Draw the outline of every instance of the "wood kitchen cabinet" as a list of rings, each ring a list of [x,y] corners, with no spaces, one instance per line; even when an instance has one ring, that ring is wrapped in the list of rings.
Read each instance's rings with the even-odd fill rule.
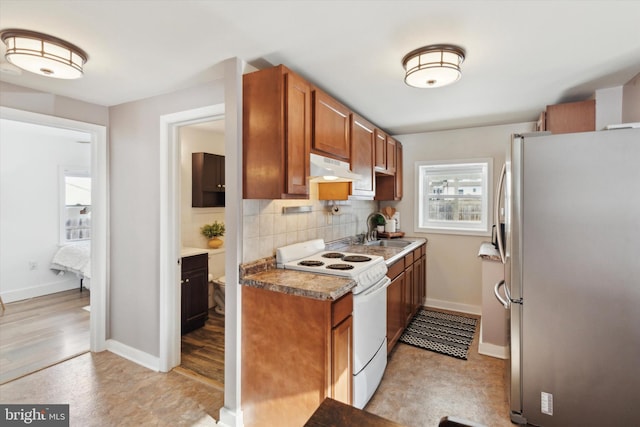
[[[426,245],[425,243],[388,267],[387,275],[392,281],[387,290],[387,353],[391,352],[405,329],[419,310],[423,306],[426,294]]]
[[[196,153],[192,153],[192,207],[225,207],[225,156],[201,152]]]
[[[181,333],[183,334],[204,326],[208,316],[208,253],[196,255],[182,258],[181,281]]]
[[[311,87],[306,81],[285,67],[283,65],[247,74],[243,77],[243,199],[272,199],[309,198],[308,178],[310,174],[310,155],[312,131],[312,110]]]
[[[402,144],[398,141],[394,141],[393,145],[395,152],[395,172],[393,175],[389,175],[376,173],[375,196],[375,200],[389,200],[398,201],[402,199],[403,195],[403,151]]]
[[[375,130],[374,126],[363,118],[354,113],[351,116],[351,168],[353,172],[362,176],[360,180],[353,182],[352,189],[352,198],[373,200],[375,193],[375,176],[374,171],[375,149]]]
[[[314,153],[344,161],[349,162],[351,152],[350,147],[351,141],[350,132],[351,124],[350,119],[351,111],[343,105],[318,88],[313,88],[313,127],[312,150]]]
[[[352,322],[353,296],[350,292],[335,301],[314,299],[248,286],[243,288],[242,311],[242,400],[244,426],[302,426],[327,396],[350,405],[352,401],[353,361],[353,326]]]
[[[389,136],[380,129],[375,129],[375,170],[379,175],[379,173],[391,175],[395,174],[396,170],[396,140]]]
[[[542,112],[536,126],[536,130],[541,131],[548,131],[554,134],[570,133],[595,131],[595,121],[596,109],[595,100],[587,100],[585,101],[548,105],[546,111]]]
[[[392,280],[387,289],[387,351],[389,354],[402,334],[406,325],[406,308],[404,295],[406,291],[405,287],[404,258],[391,265],[388,269],[387,276]]]

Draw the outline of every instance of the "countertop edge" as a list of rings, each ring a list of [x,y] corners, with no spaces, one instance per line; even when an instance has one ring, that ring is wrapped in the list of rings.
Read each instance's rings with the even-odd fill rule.
[[[334,301],[350,292],[357,285],[354,280],[343,278],[338,278],[334,276],[313,274],[304,272],[279,269],[280,274],[300,274],[307,275],[311,278],[315,276],[320,280],[323,278],[330,278],[333,280],[339,279],[345,281],[345,284],[330,291],[322,291],[298,288],[261,279],[264,272],[260,272],[243,277],[240,282],[241,285],[268,290],[285,294],[309,298],[319,300],[329,300]]]

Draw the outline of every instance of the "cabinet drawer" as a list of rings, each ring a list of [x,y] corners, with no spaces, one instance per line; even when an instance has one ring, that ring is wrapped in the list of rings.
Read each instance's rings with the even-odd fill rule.
[[[353,295],[350,291],[349,293],[345,295],[336,301],[332,305],[331,311],[332,321],[332,327],[334,327],[340,323],[345,319],[351,315],[353,310]]]
[[[204,253],[204,254],[195,255],[182,258],[182,270],[183,272],[191,270],[199,269],[204,268],[208,268],[208,254]]]
[[[419,247],[413,251],[413,254],[414,262],[417,262],[422,255],[422,247]]]
[[[414,263],[414,252],[411,252],[405,256],[405,266],[407,267]]]
[[[392,280],[396,278],[398,276],[404,271],[405,267],[405,265],[404,258],[399,260],[390,266],[388,268],[387,277],[388,277]]]

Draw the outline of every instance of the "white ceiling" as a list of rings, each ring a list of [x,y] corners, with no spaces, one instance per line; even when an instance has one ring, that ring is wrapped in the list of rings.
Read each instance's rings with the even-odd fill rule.
[[[623,85],[640,72],[640,1],[385,1],[242,1],[104,0],[82,1],[44,0],[1,0],[0,5],[0,29],[21,28],[47,33],[78,45],[89,54],[83,79],[71,81],[55,80],[23,72],[16,76],[5,62],[3,44],[0,80],[97,104],[111,106],[200,84],[220,76],[218,63],[236,56],[259,68],[283,63],[392,134],[528,121],[534,121],[547,104],[590,98],[596,89]],[[462,79],[454,85],[436,89],[415,89],[404,85],[401,61],[406,53],[420,46],[443,43],[456,44],[467,50]]]

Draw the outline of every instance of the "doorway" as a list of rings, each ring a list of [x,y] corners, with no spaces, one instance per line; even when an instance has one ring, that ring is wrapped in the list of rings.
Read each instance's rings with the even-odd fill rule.
[[[60,270],[57,274],[50,269],[51,256],[67,241],[62,218],[65,209],[60,204],[62,191],[57,188],[52,191],[34,192],[24,191],[25,195],[34,199],[29,203],[20,203],[22,216],[29,212],[42,213],[45,198],[49,197],[55,205],[52,212],[39,218],[29,220],[29,226],[21,227],[18,231],[27,231],[31,228],[48,231],[52,241],[48,246],[51,253],[42,254],[41,259],[27,255],[29,263],[24,262],[29,274],[38,273],[37,285],[13,289],[5,288],[10,281],[2,279],[4,287],[0,290],[6,302],[15,301],[38,315],[59,316],[59,310],[46,310],[53,306],[54,302],[45,302],[43,307],[40,301],[48,298],[60,302],[65,298],[73,300],[72,304],[64,301],[63,305],[82,305],[68,309],[79,310],[85,309],[85,320],[89,331],[79,340],[86,340],[86,351],[76,351],[79,347],[70,346],[65,341],[61,347],[77,349],[67,353],[51,351],[52,344],[44,344],[52,357],[42,359],[43,366],[32,366],[34,371],[89,350],[100,351],[105,350],[106,311],[105,306],[106,302],[107,206],[106,202],[107,190],[106,127],[4,107],[0,107],[0,116],[5,124],[9,123],[22,129],[38,129],[50,135],[67,135],[67,145],[72,146],[79,142],[86,143],[84,150],[89,151],[87,161],[92,185],[91,206],[75,219],[91,217],[91,225],[83,224],[82,228],[76,223],[72,233],[78,239],[81,228],[84,236],[90,232],[91,239],[84,239],[90,251],[86,258],[92,263],[91,285],[87,282],[85,288],[91,288],[90,302],[88,297],[89,291],[84,289],[85,296],[80,295],[79,282],[71,272]],[[56,176],[47,178],[57,185],[61,164],[51,165]],[[53,221],[51,227],[37,228],[43,223],[45,216]],[[46,153],[41,150],[34,150],[35,156],[47,157]],[[43,238],[41,235],[37,248],[41,249]],[[31,246],[18,239],[18,243],[25,247]],[[22,336],[27,335],[21,325]],[[3,232],[3,239],[8,236]],[[3,256],[3,263],[8,260]],[[76,289],[69,290],[70,285]],[[64,336],[63,341],[70,337]]]
[[[204,226],[217,223],[224,225],[225,216],[224,167],[225,154],[224,131],[224,118],[179,127],[180,163],[179,186],[180,190],[179,207],[180,215],[181,257],[196,254],[206,254],[208,258],[208,291],[206,297],[207,316],[204,326],[188,332],[184,330],[186,325],[182,325],[180,366],[176,370],[191,377],[195,377],[221,390],[224,390],[224,334],[225,248],[224,244],[219,248],[209,248],[207,238],[201,231]],[[182,302],[188,296],[181,295]],[[183,289],[194,289],[193,285]],[[182,310],[186,310],[183,303]],[[185,316],[183,312],[182,322]]]

